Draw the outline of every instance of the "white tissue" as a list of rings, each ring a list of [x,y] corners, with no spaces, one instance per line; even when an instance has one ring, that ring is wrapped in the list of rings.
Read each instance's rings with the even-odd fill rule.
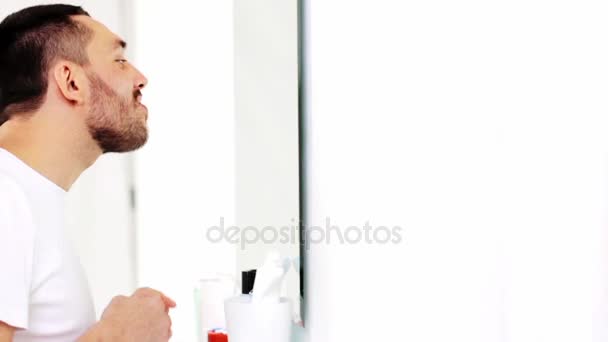
[[[275,251],[270,251],[267,255],[263,266],[257,270],[252,294],[252,302],[267,301],[272,301],[279,302],[280,299],[281,287],[285,275],[290,268],[291,262],[289,258],[281,258],[280,254]]]

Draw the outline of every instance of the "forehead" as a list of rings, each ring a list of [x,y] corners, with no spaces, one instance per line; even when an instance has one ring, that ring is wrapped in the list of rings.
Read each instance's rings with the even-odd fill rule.
[[[93,33],[89,48],[93,49],[95,51],[111,51],[115,50],[121,47],[116,43],[123,40],[100,22],[88,16],[79,15],[73,17],[73,19],[87,26]]]

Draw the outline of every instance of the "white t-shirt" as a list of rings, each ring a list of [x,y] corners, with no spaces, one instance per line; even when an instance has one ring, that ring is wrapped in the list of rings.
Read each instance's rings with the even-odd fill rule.
[[[66,236],[64,220],[66,192],[34,170],[6,150],[0,148],[0,320],[12,326],[19,328],[14,335],[14,342],[67,342],[76,341],[95,321],[94,309],[88,284],[79,260]]]

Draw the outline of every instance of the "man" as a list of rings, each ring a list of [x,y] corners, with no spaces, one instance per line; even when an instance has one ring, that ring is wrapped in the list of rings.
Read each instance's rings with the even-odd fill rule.
[[[102,153],[132,151],[142,146],[147,140],[147,109],[141,102],[141,91],[147,83],[146,78],[124,58],[126,43],[88,15],[82,8],[68,5],[47,5],[27,8],[9,16],[0,24],[0,342],[16,341],[56,342],[79,341],[168,341],[171,325],[168,310],[176,305],[171,299],[152,289],[139,289],[130,297],[115,297],[96,324],[89,289],[81,267],[63,232],[63,212],[66,193],[82,172],[94,163]]]

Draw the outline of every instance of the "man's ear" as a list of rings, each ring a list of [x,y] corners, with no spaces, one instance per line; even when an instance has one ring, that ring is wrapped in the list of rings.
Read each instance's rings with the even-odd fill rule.
[[[86,80],[83,69],[79,66],[73,63],[65,61],[61,61],[55,65],[52,73],[53,79],[64,98],[71,103],[76,104],[81,104],[85,102],[86,96]]]

